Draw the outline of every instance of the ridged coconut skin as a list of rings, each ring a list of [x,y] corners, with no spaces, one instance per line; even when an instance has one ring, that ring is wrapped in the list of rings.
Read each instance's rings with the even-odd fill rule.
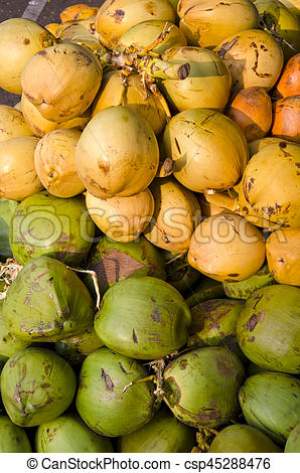
[[[40,256],[49,256],[57,259],[63,262],[74,266],[79,265],[86,259],[92,244],[96,228],[87,211],[84,203],[84,199],[80,196],[67,199],[62,199],[51,195],[46,192],[42,192],[33,195],[23,200],[17,208],[11,221],[10,228],[10,243],[13,254],[18,263],[23,265]]]
[[[8,258],[12,256],[12,252],[10,247],[9,238],[9,230],[11,219],[12,219],[18,205],[17,201],[2,199],[0,199],[0,260]]]
[[[29,348],[20,351],[8,360],[3,369],[1,375],[1,391],[3,403],[8,414],[13,423],[19,426],[30,427],[36,426],[54,419],[63,413],[70,405],[74,396],[76,388],[76,378],[74,372],[67,362],[50,350],[42,348]]]
[[[291,432],[287,440],[285,447],[284,453],[300,453],[300,423],[298,423]]]
[[[0,433],[1,431],[0,440],[0,453],[29,453],[32,451],[30,443],[25,431],[21,428],[13,424],[9,418],[10,417],[2,416],[0,418]]]
[[[179,113],[171,119],[164,133],[164,143],[167,153],[175,162],[175,168],[174,175],[179,182],[190,190],[197,192],[202,192],[208,189],[223,190],[231,187],[239,180],[248,160],[248,152],[245,137],[236,123],[222,114],[213,110],[196,108]]]
[[[254,275],[242,281],[230,282],[227,281],[223,282],[223,286],[226,296],[230,298],[235,299],[247,300],[251,295],[255,291],[263,287],[268,286],[274,283],[274,279],[267,266],[266,265]]]
[[[12,356],[17,352],[27,347],[28,343],[21,340],[16,337],[8,330],[5,319],[2,314],[3,300],[0,300],[0,358],[7,359]]]
[[[244,369],[237,356],[224,347],[206,347],[191,351],[180,356],[169,364],[164,372],[163,378],[164,400],[177,419],[187,425],[194,427],[218,427],[232,419],[238,409],[237,395],[244,376]]]
[[[109,453],[114,451],[110,441],[96,434],[87,427],[79,417],[71,415],[64,415],[52,421],[40,425],[36,434],[36,449],[38,453]]]
[[[88,328],[83,332],[78,335],[61,340],[55,344],[55,349],[58,354],[67,360],[70,364],[75,366],[81,364],[88,354],[92,353],[104,345],[100,340],[95,331],[93,326]]]
[[[90,255],[88,263],[88,269],[96,272],[101,295],[104,294],[109,287],[120,281],[129,277],[137,277],[152,276],[161,279],[166,279],[165,268],[165,263],[164,256],[149,242],[142,236],[136,241],[124,243],[114,241],[104,236],[93,249]],[[87,286],[92,287],[90,278]]]
[[[265,453],[263,452],[271,453],[280,452],[280,449],[261,431],[249,425],[235,424],[227,427],[220,431],[214,439],[209,449],[209,453]]]
[[[281,284],[300,286],[300,231],[299,227],[294,229],[289,229],[279,230],[272,233],[267,240],[266,246],[268,265],[276,281]]]
[[[162,410],[147,424],[140,429],[126,436],[121,437],[119,441],[119,451],[122,453],[190,453],[195,443],[195,434],[193,430],[181,423],[171,414],[164,410]]]
[[[140,428],[152,419],[154,411],[154,400],[152,383],[146,382],[138,383],[128,387],[129,384],[145,378],[147,372],[137,361],[112,352],[106,348],[101,348],[87,357],[82,366],[76,401],[77,411],[86,424],[96,433],[109,437],[116,437],[128,434]]]
[[[284,445],[291,431],[300,421],[300,381],[295,377],[282,373],[262,372],[248,378],[241,388],[239,394],[239,400],[246,422],[264,432],[279,445]]]
[[[80,333],[92,324],[94,310],[92,299],[87,289],[77,275],[62,263],[48,257],[40,257],[25,266],[10,287],[3,305],[3,314],[9,331],[25,342],[51,342],[60,340]]]
[[[23,116],[21,112],[12,107],[4,105],[0,105],[0,142],[5,141],[11,138],[23,136],[31,136],[32,133]]]
[[[189,76],[183,80],[174,80],[168,79],[163,81],[163,88],[168,98],[175,107],[180,111],[196,108],[208,108],[222,111],[225,107],[229,98],[232,80],[228,69],[223,61],[215,52],[202,48],[183,46],[185,47],[174,47],[168,50],[164,54],[163,59],[173,64],[190,64],[190,69]]]
[[[300,352],[299,348],[300,340],[300,289],[285,285],[273,285],[255,291],[248,299],[238,319],[237,326],[237,336],[239,344],[246,357],[259,366],[269,370],[287,373],[296,374],[300,374]]]
[[[137,359],[152,360],[161,358],[179,349],[186,343],[191,317],[189,309],[180,293],[168,283],[152,277],[145,277],[141,278],[130,278],[117,283],[106,292],[102,301],[102,305],[95,318],[95,328],[96,332],[105,345],[111,349],[126,356]]]

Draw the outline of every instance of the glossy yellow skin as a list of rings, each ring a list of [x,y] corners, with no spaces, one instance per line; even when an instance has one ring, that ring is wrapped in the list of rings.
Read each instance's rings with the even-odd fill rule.
[[[268,265],[276,281],[281,284],[300,286],[300,228],[288,228],[273,232],[268,239],[266,245]]]
[[[0,142],[8,140],[8,139],[20,136],[31,136],[32,133],[23,116],[20,111],[12,107],[4,105],[0,105]]]

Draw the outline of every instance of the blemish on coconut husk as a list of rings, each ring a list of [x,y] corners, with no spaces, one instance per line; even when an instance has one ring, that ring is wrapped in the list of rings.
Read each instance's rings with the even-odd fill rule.
[[[101,377],[104,381],[106,386],[106,389],[109,391],[113,391],[114,389],[114,384],[110,376],[106,373],[104,369],[102,367],[101,373]]]
[[[125,16],[125,14],[124,10],[120,9],[116,9],[113,15],[113,16],[115,20],[115,22],[120,24],[123,20]]]

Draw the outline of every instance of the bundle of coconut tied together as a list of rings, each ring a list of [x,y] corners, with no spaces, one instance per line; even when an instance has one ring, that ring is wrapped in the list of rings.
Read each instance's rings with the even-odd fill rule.
[[[300,248],[300,13],[298,0],[281,3],[276,0],[239,1],[191,0],[105,0],[98,9],[84,4],[70,6],[61,13],[61,22],[43,27],[30,20],[16,18],[0,23],[0,87],[21,97],[16,108],[0,105],[0,336],[1,384],[0,451],[75,452],[186,452],[295,452],[300,451]],[[29,443],[28,429],[35,429],[35,444]]]

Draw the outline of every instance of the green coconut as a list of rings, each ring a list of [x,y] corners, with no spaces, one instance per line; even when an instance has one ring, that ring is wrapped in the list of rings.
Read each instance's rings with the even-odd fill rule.
[[[95,351],[100,348],[103,344],[100,340],[95,331],[93,327],[89,327],[82,333],[78,335],[61,340],[55,344],[55,349],[57,353],[68,361],[72,365],[76,365],[81,364],[87,355]]]
[[[8,414],[13,423],[19,426],[28,427],[36,426],[54,419],[63,413],[70,405],[73,399],[76,388],[76,378],[74,372],[67,362],[50,350],[41,348],[29,348],[20,351],[8,360],[3,369],[1,375],[1,391],[3,403]]]
[[[9,231],[10,223],[17,207],[18,203],[12,200],[0,199],[0,260],[8,258],[12,256],[12,252],[10,247],[9,238]]]
[[[17,338],[14,334],[10,333],[6,325],[5,320],[2,313],[3,300],[0,300],[0,358],[5,360],[12,356],[17,352],[27,347],[29,344]]]
[[[151,420],[154,412],[154,404],[153,387],[150,382],[136,383],[146,377],[146,371],[137,361],[112,352],[106,348],[101,348],[87,357],[83,363],[80,375],[80,381],[76,401],[76,406],[80,416],[89,427],[96,433],[109,437],[116,437],[125,435],[137,430]]]
[[[188,297],[186,301],[189,307],[193,307],[203,302],[210,300],[224,297],[224,291],[222,283],[211,279],[207,277],[202,276],[200,281],[198,285],[194,289],[193,294]]]
[[[179,257],[178,255],[174,256],[174,254],[170,252],[165,252],[166,264],[167,282],[177,289],[180,293],[184,294],[191,291],[193,287],[200,278],[201,276],[199,272],[190,266],[187,262],[186,255]]]
[[[107,237],[103,237],[97,245],[93,249],[88,262],[88,269],[96,272],[100,291],[102,295],[106,290],[117,282],[130,277],[134,277],[153,276],[161,279],[165,279],[164,257],[157,248],[152,245],[149,241],[142,237],[135,241],[123,243],[114,241]],[[89,277],[89,287],[92,285]]]
[[[286,443],[284,452],[287,453],[300,453],[300,423],[298,423],[291,432],[288,438]]]
[[[282,373],[262,372],[248,378],[240,389],[239,396],[240,403],[246,422],[264,432],[278,444],[283,445],[294,427],[300,422],[300,380],[292,376]]]
[[[10,243],[13,254],[18,263],[23,265],[34,258],[44,255],[50,256],[60,260],[67,264],[75,266],[83,262],[86,258],[92,244],[95,232],[95,226],[87,212],[83,197],[64,198],[64,199],[53,196],[45,192],[41,192],[33,195],[23,200],[17,208],[11,223],[10,234]]]
[[[25,431],[21,428],[13,424],[10,419],[6,416],[0,416],[0,453],[29,453],[32,451],[30,443]]]
[[[198,428],[205,427],[217,427],[230,421],[238,410],[238,391],[244,376],[243,366],[236,355],[223,347],[204,347],[187,353],[180,356],[169,364],[163,374],[163,380],[164,400],[177,419],[187,425]]]
[[[237,322],[237,338],[240,346],[243,352],[249,360],[261,367],[268,370],[294,374],[300,374],[300,289],[286,285],[273,285],[255,291],[248,299],[242,310]]]
[[[101,437],[92,431],[83,423],[81,419],[73,415],[65,415],[39,426],[36,435],[36,449],[38,453],[109,453],[114,451],[111,443],[108,439]]]
[[[220,431],[214,439],[209,449],[210,453],[269,453],[280,452],[280,449],[274,444],[272,440],[259,430],[249,425],[235,424],[227,427]]]
[[[96,332],[105,345],[111,349],[126,356],[138,359],[152,360],[161,358],[179,349],[186,343],[188,335],[188,327],[191,321],[191,317],[189,309],[180,293],[169,284],[156,278],[145,277],[143,278],[129,278],[118,283],[108,290],[104,296],[101,307],[95,318],[95,328]]]
[[[224,291],[226,295],[230,298],[237,299],[248,299],[253,292],[263,287],[268,286],[274,283],[274,279],[267,266],[266,265],[254,275],[242,281],[232,282],[223,282]]]
[[[6,322],[8,331],[25,342],[51,342],[60,340],[73,335],[79,334],[92,324],[94,312],[92,299],[87,289],[77,275],[62,263],[47,256],[43,256],[25,265],[9,289],[3,305],[3,316]]]
[[[195,434],[193,430],[180,422],[171,414],[165,410],[162,410],[147,424],[137,431],[122,437],[119,441],[119,451],[122,453],[187,453],[191,452],[195,442]]]

